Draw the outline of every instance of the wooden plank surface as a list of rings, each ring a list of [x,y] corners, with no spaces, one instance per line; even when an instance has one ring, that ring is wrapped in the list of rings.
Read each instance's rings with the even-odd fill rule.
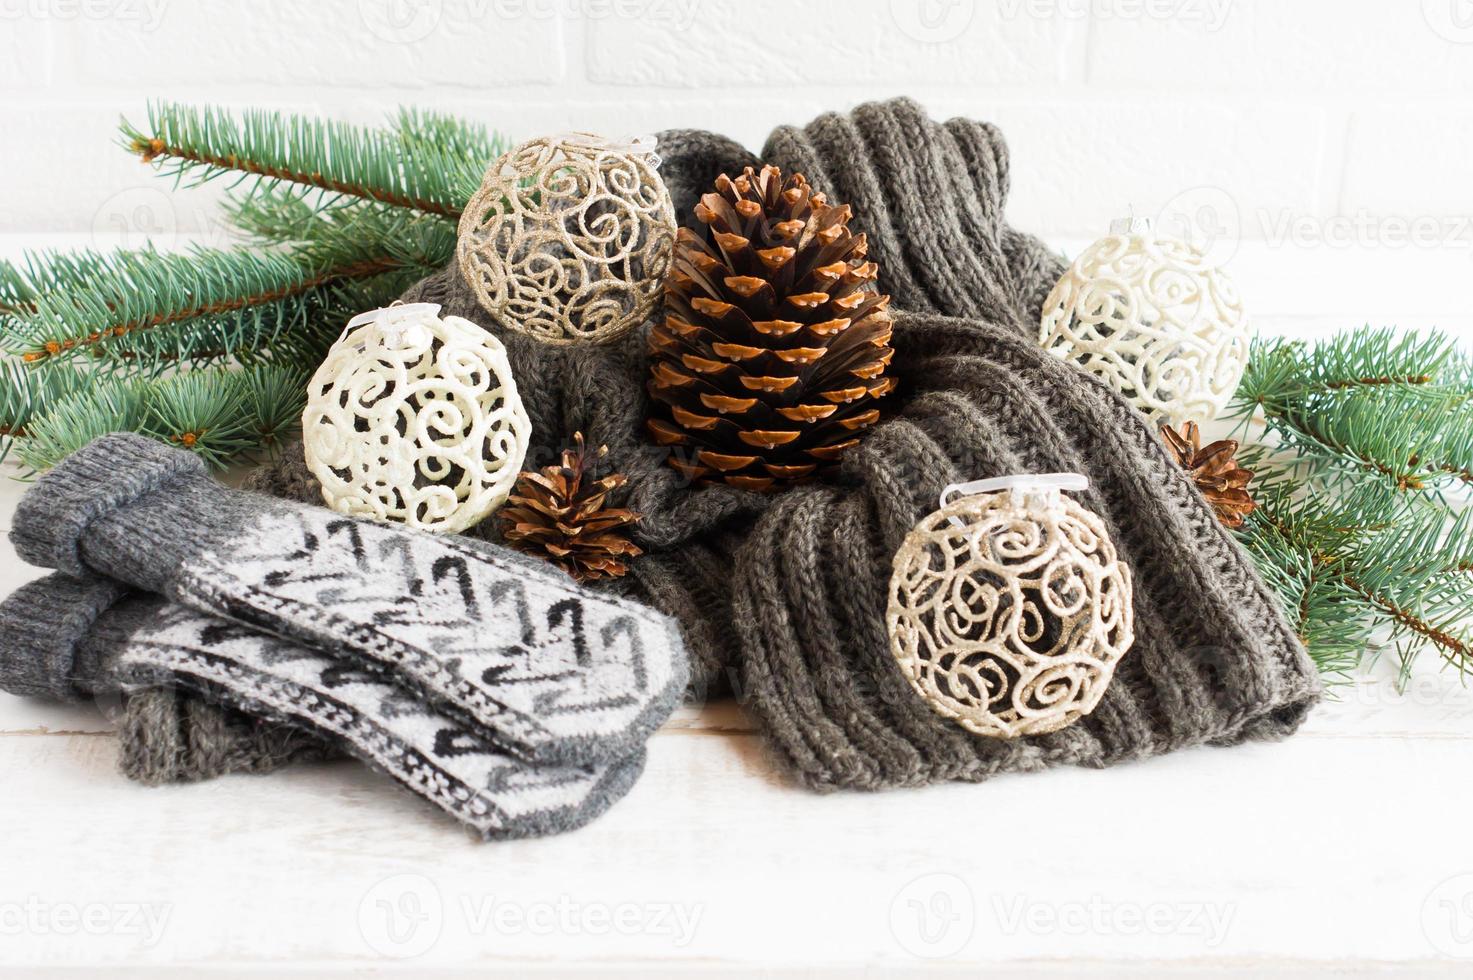
[[[817,796],[793,787],[774,766],[753,723],[731,703],[684,709],[652,740],[647,772],[629,796],[591,826],[562,838],[483,845],[383,778],[351,762],[303,766],[265,777],[236,776],[194,786],[142,788],[119,777],[109,721],[94,706],[64,707],[0,695],[0,975],[91,976],[104,965],[134,976],[195,976],[216,968],[233,976],[355,975],[377,969],[408,975],[577,974],[598,969],[617,975],[905,975],[925,969],[1004,976],[1451,976],[1473,972],[1473,853],[1462,828],[1473,801],[1473,689],[1427,664],[1400,693],[1387,663],[1375,665],[1314,714],[1301,734],[1285,743],[1195,750],[1108,770],[1066,770],[906,792]],[[1287,287],[1295,256],[1245,246],[1235,262],[1274,302],[1259,328],[1310,336],[1353,323],[1332,306],[1315,310],[1316,282],[1300,297]],[[1473,333],[1473,317],[1421,290],[1410,307],[1421,321]],[[1431,281],[1406,258],[1384,253],[1349,263],[1386,280]],[[0,543],[0,590],[37,576]],[[0,528],[6,529],[22,485],[0,479]],[[1318,256],[1298,260],[1305,273],[1331,268]]]

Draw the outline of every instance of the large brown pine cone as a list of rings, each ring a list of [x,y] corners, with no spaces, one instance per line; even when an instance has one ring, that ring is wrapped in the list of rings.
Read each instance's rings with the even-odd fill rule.
[[[849,230],[850,207],[830,204],[797,173],[785,179],[775,166],[734,177],[722,175],[694,209],[704,232],[680,231],[666,288],[666,317],[650,334],[651,374],[649,389],[656,406],[647,426],[657,443],[671,448],[670,463],[698,483],[724,482],[744,489],[767,490],[811,477],[834,462],[880,417],[878,402],[896,383],[885,371],[893,355],[888,298],[875,290],[876,264],[865,260],[866,239]]]

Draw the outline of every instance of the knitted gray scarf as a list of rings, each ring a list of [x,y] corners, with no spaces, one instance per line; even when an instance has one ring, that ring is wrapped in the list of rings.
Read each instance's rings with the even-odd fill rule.
[[[693,661],[692,699],[732,692],[759,718],[786,767],[812,789],[902,787],[1070,763],[1099,766],[1197,744],[1281,737],[1293,731],[1320,695],[1319,679],[1275,601],[1243,553],[1140,415],[1106,386],[1041,350],[1033,339],[1043,298],[1064,267],[1039,241],[1007,226],[1002,215],[1009,181],[1007,150],[996,128],[964,119],[935,124],[910,100],[895,100],[773,131],[760,159],[803,174],[835,200],[850,203],[896,309],[894,370],[902,383],[887,418],[848,454],[836,479],[762,496],[720,486],[693,491],[644,438],[647,327],[613,346],[554,348],[496,327],[483,315],[454,265],[414,286],[404,297],[486,325],[505,344],[533,425],[534,445],[527,466],[547,465],[580,429],[592,444],[610,446],[610,466],[629,477],[624,504],[643,514],[636,536],[647,552],[616,585],[679,619]],[[915,694],[893,661],[883,620],[892,557],[910,527],[933,510],[945,484],[1010,473],[1083,472],[1092,486],[1077,499],[1100,516],[1134,577],[1135,640],[1097,709],[1078,723],[1055,733],[1007,741],[975,736],[937,714]],[[682,216],[717,175],[757,162],[746,150],[716,134],[683,130],[659,134],[663,175]],[[256,489],[303,500],[321,499],[295,447],[253,480]],[[494,520],[472,532],[494,537]]]

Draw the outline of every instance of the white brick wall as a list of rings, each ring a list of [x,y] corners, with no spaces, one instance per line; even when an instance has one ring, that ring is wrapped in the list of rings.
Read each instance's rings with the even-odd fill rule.
[[[401,102],[475,115],[515,137],[572,127],[618,132],[697,124],[759,147],[770,126],[895,93],[914,95],[938,115],[962,114],[998,121],[1014,147],[1014,222],[1055,239],[1090,238],[1126,207],[1151,215],[1170,205],[1179,218],[1251,239],[1324,234],[1339,215],[1360,220],[1374,240],[1385,222],[1438,222],[1451,236],[1460,216],[1473,212],[1473,121],[1465,102],[1473,80],[1473,2],[1465,0],[563,0],[0,0],[0,232],[155,233],[209,233],[214,189],[175,195],[114,144],[118,114],[140,119],[147,97],[299,109],[369,122]]]

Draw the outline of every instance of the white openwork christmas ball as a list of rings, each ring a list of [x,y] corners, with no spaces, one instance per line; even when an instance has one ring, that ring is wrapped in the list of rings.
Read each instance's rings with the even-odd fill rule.
[[[440,317],[437,303],[389,306],[354,318],[311,380],[302,422],[305,457],[329,507],[344,514],[396,521],[431,531],[456,532],[473,526],[505,502],[522,467],[532,431],[501,343],[474,323],[456,316]]]
[[[660,301],[677,231],[673,203],[656,170],[659,161],[650,138],[617,144],[589,134],[574,134],[526,141],[495,161],[460,218],[457,253],[462,274],[481,306],[502,325],[553,344],[612,341],[649,317]]]
[[[1006,478],[946,488],[940,507],[911,530],[894,558],[887,617],[892,652],[911,686],[935,711],[976,734],[1008,739],[1057,731],[1092,711],[1099,703],[1117,664],[1134,641],[1131,578],[1097,516],[1059,491],[1085,488],[1088,481],[1074,473]]]
[[[1079,255],[1053,289],[1043,307],[1039,341],[1047,349],[1105,380],[1157,423],[1209,422],[1223,410],[1240,382],[1248,358],[1251,334],[1238,291],[1230,278],[1188,242],[1152,235],[1149,220],[1137,219],[1114,223],[1111,235],[1099,240]]]

